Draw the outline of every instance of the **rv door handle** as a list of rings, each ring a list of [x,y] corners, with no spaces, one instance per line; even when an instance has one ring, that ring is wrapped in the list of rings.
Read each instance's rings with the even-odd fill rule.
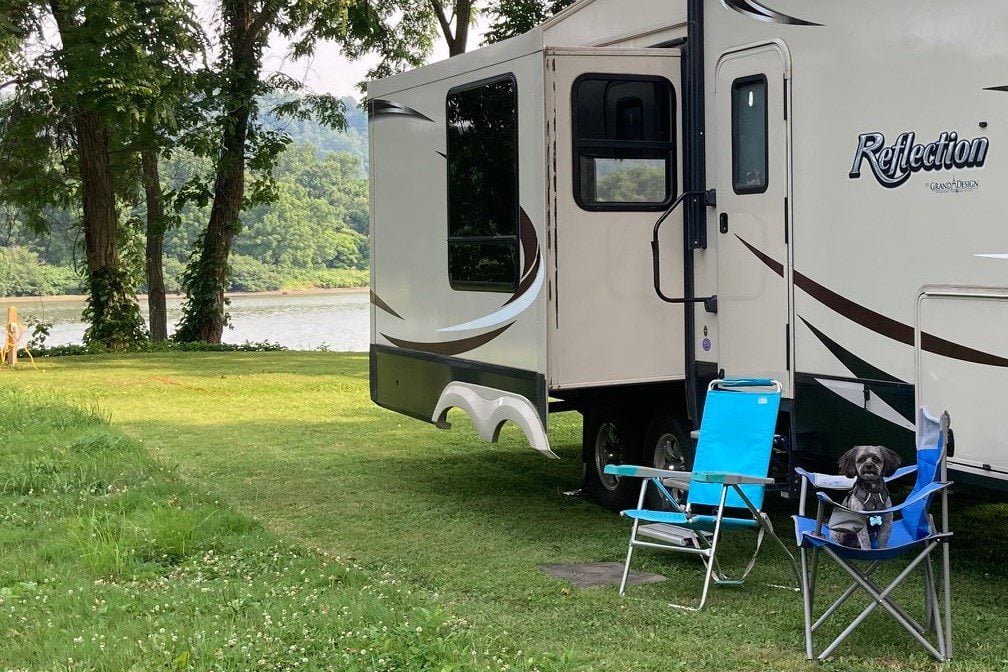
[[[719,229],[721,234],[727,234],[729,230],[729,219],[727,213],[721,213],[720,218],[720,222]]]

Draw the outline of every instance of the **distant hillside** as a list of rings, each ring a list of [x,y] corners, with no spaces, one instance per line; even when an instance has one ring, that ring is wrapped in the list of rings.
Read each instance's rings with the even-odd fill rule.
[[[260,101],[267,126],[291,134],[292,143],[278,158],[274,171],[277,192],[275,201],[244,209],[241,216],[242,229],[233,246],[231,290],[260,291],[284,288],[360,286],[367,284],[369,256],[368,243],[367,116],[354,99],[346,98],[347,129],[338,133],[313,121],[280,120],[269,114],[277,99]],[[84,291],[78,269],[82,254],[78,212],[54,210],[49,214],[49,231],[43,235],[27,227],[16,207],[0,202],[0,296],[74,294]],[[169,291],[179,291],[181,274],[195,242],[209,219],[209,207],[190,204],[175,214],[164,240],[165,278]],[[208,162],[181,150],[161,159],[160,169],[165,190],[176,190],[196,175],[208,171]],[[130,226],[124,248],[143,251],[142,229]],[[125,206],[123,216],[143,222],[144,204],[141,198]],[[138,279],[143,276],[142,265],[134,268]]]
[[[338,132],[322,125],[314,120],[300,121],[286,119],[278,120],[267,113],[265,116],[267,123],[283,128],[293,137],[293,144],[307,144],[314,147],[319,158],[323,158],[327,154],[333,152],[345,152],[351,154],[360,160],[365,175],[368,169],[368,143],[367,136],[368,122],[366,112],[362,110],[357,100],[349,97],[343,99],[347,114],[347,131]],[[263,109],[269,110],[269,104],[264,104]]]

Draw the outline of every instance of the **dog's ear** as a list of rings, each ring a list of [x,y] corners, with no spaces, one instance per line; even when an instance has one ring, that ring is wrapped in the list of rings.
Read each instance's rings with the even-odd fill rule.
[[[898,453],[888,448],[880,446],[883,459],[883,468],[882,473],[883,477],[892,476],[901,464],[901,458]]]
[[[856,462],[856,458],[859,447],[855,446],[843,454],[838,461],[838,466],[842,474],[849,478],[857,478]]]

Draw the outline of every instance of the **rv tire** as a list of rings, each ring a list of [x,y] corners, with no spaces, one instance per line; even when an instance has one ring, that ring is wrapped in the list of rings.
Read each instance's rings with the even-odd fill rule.
[[[636,479],[621,478],[604,474],[604,468],[609,464],[642,464],[643,454],[643,435],[641,419],[629,412],[610,409],[601,409],[588,412],[585,418],[583,438],[585,475],[584,484],[589,496],[598,504],[613,511],[618,511],[629,508],[636,503],[640,488],[640,481]]]
[[[673,414],[666,411],[656,411],[648,424],[644,440],[644,457],[646,466],[677,471],[690,471],[693,463],[694,451],[693,442],[684,428],[685,424]],[[646,501],[648,508],[659,509],[671,508],[663,497],[649,489],[648,497]],[[670,488],[670,492],[681,501],[684,492]]]

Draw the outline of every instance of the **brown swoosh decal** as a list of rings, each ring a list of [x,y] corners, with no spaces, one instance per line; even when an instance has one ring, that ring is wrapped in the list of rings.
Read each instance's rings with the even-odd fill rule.
[[[843,316],[877,333],[910,346],[914,346],[914,328],[858,304],[817,283],[799,272],[794,271],[794,284],[818,301]]]
[[[411,342],[391,337],[383,333],[380,335],[390,342],[401,348],[448,356],[452,356],[465,353],[475,349],[490,342],[502,334],[512,326],[514,321],[504,326],[487,333],[464,339],[453,341],[434,343]]]
[[[736,234],[735,237],[759,259],[780,277],[783,278],[784,274],[783,264],[775,260],[762,252],[753,246]]]
[[[525,210],[521,207],[520,212],[520,238],[523,250],[523,265],[522,278],[528,275],[529,271],[539,254],[539,248],[537,234],[534,225]]]
[[[533,266],[530,271],[519,284],[514,294],[504,303],[502,307],[510,304],[517,300],[526,293],[534,282],[536,278],[541,261],[541,257],[537,255]]]
[[[525,210],[520,208],[520,238],[523,250],[523,268],[520,281],[514,293],[502,306],[507,306],[520,298],[532,285],[537,275],[542,258],[536,231],[534,225]]]
[[[874,332],[896,341],[912,346],[916,343],[914,327],[904,324],[852,301],[823,286],[796,270],[793,272],[795,285],[824,305],[846,318]],[[921,336],[923,349],[932,353],[963,361],[980,364],[1008,368],[1008,358],[1001,357],[952,342],[925,332]],[[783,278],[783,265],[760,251],[736,234],[737,239],[776,274]]]
[[[922,348],[929,352],[964,361],[992,366],[1008,368],[1008,359],[954,343],[928,333],[922,333]]]
[[[374,292],[373,288],[370,292],[370,300],[372,304],[389,314],[401,320],[404,318],[394,310]]]

